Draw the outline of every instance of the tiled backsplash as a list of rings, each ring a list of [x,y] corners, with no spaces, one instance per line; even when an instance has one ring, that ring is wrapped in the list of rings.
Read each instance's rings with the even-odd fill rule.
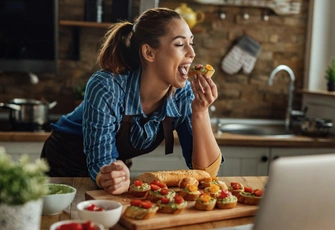
[[[287,102],[289,77],[283,72],[279,73],[271,87],[267,84],[270,73],[278,64],[285,64],[292,68],[296,76],[295,89],[301,89],[303,85],[304,68],[309,0],[302,1],[300,14],[280,16],[268,9],[209,5],[200,4],[190,0],[183,1],[195,11],[200,10],[205,13],[205,21],[194,27],[196,59],[194,63],[211,63],[216,70],[213,80],[218,84],[219,98],[215,103],[217,115],[228,118],[269,118],[284,119]],[[59,44],[59,74],[39,74],[39,83],[35,85],[31,84],[28,77],[23,74],[0,73],[0,102],[19,97],[39,99],[43,98],[49,101],[58,101],[57,106],[49,113],[62,114],[72,111],[76,104],[73,91],[76,85],[84,84],[93,72],[98,69],[96,62],[97,52],[106,29],[85,27],[80,27],[80,60],[74,60],[70,58],[73,50],[72,35],[73,27],[65,26],[60,26]],[[245,74],[241,71],[233,75],[229,75],[221,70],[221,62],[237,40],[244,35],[248,35],[261,44],[261,51],[256,60],[255,66],[250,74]],[[59,0],[60,6],[60,20],[83,20],[84,14],[83,0]],[[167,7],[174,9],[180,5],[180,1],[174,0],[160,0],[158,6]],[[104,19],[107,21],[111,11],[112,4],[111,0],[105,0],[105,10]],[[301,95],[294,93],[294,109],[300,109],[301,103]],[[139,0],[134,0],[132,7],[133,18],[139,14]],[[225,19],[220,18],[220,13],[224,13]],[[264,20],[264,14],[268,15],[268,20]],[[249,18],[245,19],[243,14],[248,14]],[[1,108],[0,112],[7,112]]]

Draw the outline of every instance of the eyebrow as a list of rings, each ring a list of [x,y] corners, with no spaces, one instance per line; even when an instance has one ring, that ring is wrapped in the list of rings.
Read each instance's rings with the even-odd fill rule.
[[[187,38],[184,36],[183,36],[180,35],[175,37],[171,40],[173,41],[180,38],[185,39]],[[193,35],[189,38],[193,39],[194,37],[194,35]]]

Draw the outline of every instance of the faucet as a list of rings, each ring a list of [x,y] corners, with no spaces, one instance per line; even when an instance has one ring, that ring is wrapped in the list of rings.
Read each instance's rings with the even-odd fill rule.
[[[288,104],[286,112],[285,125],[285,129],[289,131],[292,127],[292,117],[291,117],[293,109],[292,108],[293,96],[294,86],[295,76],[291,68],[285,65],[278,65],[271,73],[268,82],[269,86],[273,84],[273,80],[275,76],[278,72],[283,70],[287,72],[290,78],[288,94]]]

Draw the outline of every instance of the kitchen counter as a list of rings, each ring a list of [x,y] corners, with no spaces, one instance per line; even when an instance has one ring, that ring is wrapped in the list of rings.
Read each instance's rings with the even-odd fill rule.
[[[260,147],[264,146],[269,147],[311,147],[311,148],[315,147],[322,148],[335,147],[335,137],[333,136],[328,138],[310,137],[304,136],[282,137],[256,136],[223,133],[221,134],[215,134],[216,139],[219,145],[226,146],[256,146]],[[43,142],[47,139],[51,132],[0,132],[0,142]],[[175,143],[178,143],[178,139],[175,135]]]
[[[87,198],[86,191],[93,191],[97,189],[96,185],[87,177],[78,177],[74,178],[70,177],[51,177],[50,180],[51,183],[57,183],[66,184],[74,187],[78,190],[75,197],[71,205],[61,213],[59,214],[47,216],[48,215],[42,215],[41,226],[40,230],[48,230],[53,223],[64,220],[79,219],[77,210],[76,205]],[[185,230],[190,229],[194,230],[207,229],[218,229],[226,227],[230,227],[247,224],[253,223],[254,215],[245,216],[236,218],[224,218],[209,222],[205,221],[201,223],[193,224],[187,224],[170,228],[164,228],[167,229],[174,229]],[[267,177],[225,177],[219,179],[228,184],[232,181],[237,181],[241,183],[247,184],[252,187],[263,188],[267,180]],[[127,228],[119,222],[115,226],[109,229],[118,230],[126,230]],[[110,199],[110,197],[108,198],[108,193],[105,199]],[[171,216],[172,220],[174,218]]]

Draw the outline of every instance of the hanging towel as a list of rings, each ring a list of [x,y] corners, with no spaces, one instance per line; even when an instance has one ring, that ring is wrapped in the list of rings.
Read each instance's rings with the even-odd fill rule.
[[[241,38],[240,38],[236,45],[233,46],[233,47],[224,58],[222,61],[221,66],[223,70],[227,73],[232,75],[233,74],[237,73],[241,68],[245,74],[250,74],[253,69],[261,49],[261,44],[250,37],[246,35],[245,35]]]

